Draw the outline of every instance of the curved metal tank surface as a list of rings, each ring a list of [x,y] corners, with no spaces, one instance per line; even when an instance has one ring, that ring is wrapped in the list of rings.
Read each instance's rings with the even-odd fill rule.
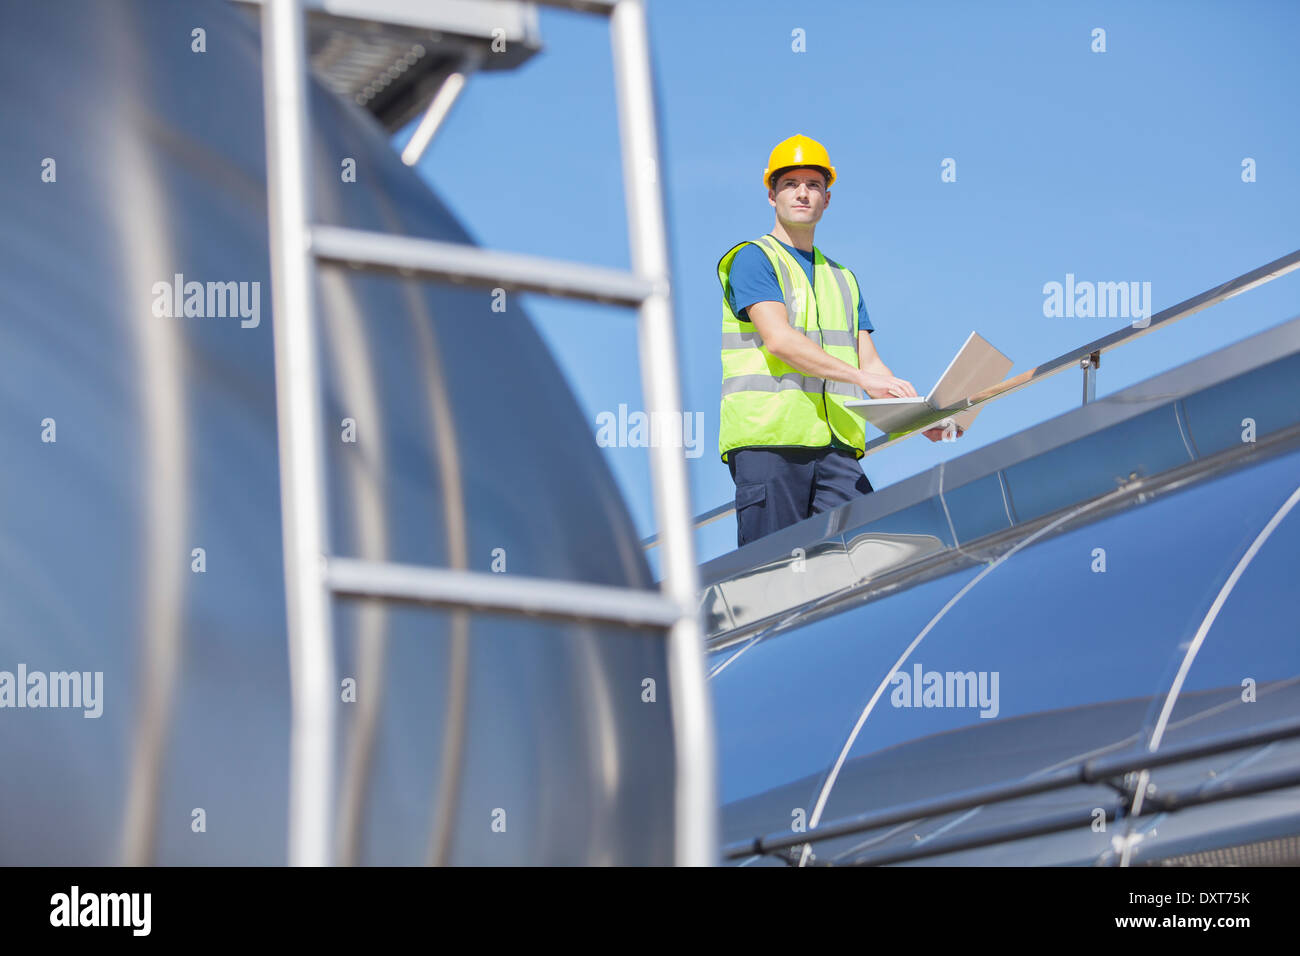
[[[0,672],[88,673],[93,707],[0,707],[0,862],[12,864],[278,864],[286,861],[290,711],[277,466],[260,53],[256,22],[229,4],[158,2],[10,4],[0,8],[0,69],[7,94],[0,176],[4,226],[0,289]],[[338,765],[358,786],[338,788],[339,820],[357,820],[355,844],[339,838],[339,859],[414,865],[444,854],[451,863],[669,863],[672,855],[674,763],[662,632],[335,601],[337,675],[355,680],[355,702],[340,687]],[[322,268],[319,289],[333,554],[647,588],[654,586],[631,523],[580,409],[515,296],[496,314],[490,292]],[[473,241],[434,194],[401,163],[372,119],[313,84],[310,103],[317,220],[464,243]],[[247,283],[247,308],[238,315],[170,315],[157,283]],[[464,774],[449,802],[436,789],[458,766]],[[645,677],[658,682],[657,703],[640,699]],[[193,28],[206,30],[206,52],[191,51]],[[339,175],[355,159],[356,182]]]
[[[1283,722],[1300,713],[1300,597],[1293,582],[1300,549],[1300,452],[1293,442],[1208,480],[1170,489],[1098,518],[1105,496],[1072,507],[995,559],[975,550],[982,562],[803,623],[796,615],[711,655],[711,682],[719,729],[724,842],[736,846],[766,834],[790,833],[793,821],[810,827],[988,786],[1038,780],[1093,758],[1153,751]],[[1112,821],[1102,831],[1093,810],[1117,799],[1109,786],[1081,784],[913,820],[814,844],[814,863],[900,862],[911,851],[1062,814],[1073,814],[1080,822],[1052,833],[917,860],[942,865],[1113,865],[1128,842],[1132,863],[1182,862],[1215,851],[1220,862],[1258,862],[1272,853],[1292,854],[1300,824],[1300,790],[1292,786],[1216,803]],[[1292,737],[1152,770],[1153,793],[1187,793],[1236,785],[1260,773],[1295,773],[1300,766],[1300,741]],[[778,855],[741,858],[742,864],[780,865]]]

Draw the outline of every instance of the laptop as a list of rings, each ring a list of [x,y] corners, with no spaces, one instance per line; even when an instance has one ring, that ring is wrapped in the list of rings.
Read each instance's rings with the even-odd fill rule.
[[[845,407],[860,415],[883,432],[894,434],[912,431],[937,423],[944,426],[950,422],[966,429],[981,409],[969,409],[968,397],[1002,381],[1012,366],[1012,361],[973,330],[929,394],[924,397],[869,399],[844,402]]]

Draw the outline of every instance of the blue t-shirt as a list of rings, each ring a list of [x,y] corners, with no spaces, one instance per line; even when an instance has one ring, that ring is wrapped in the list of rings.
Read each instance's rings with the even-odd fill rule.
[[[733,311],[741,321],[750,321],[746,311],[749,306],[760,301],[784,301],[780,286],[771,263],[760,247],[751,242],[743,247],[734,257],[728,279],[729,287],[727,293],[728,301]],[[805,252],[781,242],[782,246],[802,265],[810,284],[815,285],[813,278],[814,257],[812,252]],[[870,321],[859,283],[858,329],[873,332],[874,328]]]

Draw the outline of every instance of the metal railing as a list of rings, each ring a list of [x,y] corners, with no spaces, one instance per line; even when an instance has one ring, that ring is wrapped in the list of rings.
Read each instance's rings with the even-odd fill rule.
[[[1077,367],[1083,371],[1083,405],[1094,401],[1097,375],[1102,353],[1129,343],[1155,330],[1271,281],[1300,268],[1300,249],[1179,303],[1152,316],[1148,322],[1140,326],[1132,324],[1065,353],[968,397],[966,406],[953,410],[959,411],[980,406],[1042,381],[1070,368]],[[734,503],[725,503],[694,517],[693,526],[696,530],[734,513]],[[912,436],[915,431],[893,436],[883,435],[865,444],[865,454],[870,455]],[[640,544],[647,550],[659,544],[660,534],[644,538]]]
[[[911,822],[1082,785],[1106,785],[1121,793],[1120,807],[1133,800],[1133,786],[1115,782],[1125,776],[1245,748],[1300,737],[1300,721],[1281,722],[1149,753],[1112,755],[1090,759],[1037,778],[982,787],[837,820],[802,833],[783,831],[725,846],[723,856],[728,860],[779,852],[897,824]],[[1091,822],[1091,809],[1081,819],[1076,811],[1054,818],[1032,820],[935,844],[908,847],[871,856],[872,863],[894,862],[955,852],[1059,831]],[[1185,807],[1300,784],[1300,770],[1293,769],[1263,777],[1255,789],[1239,782],[1205,794],[1175,792],[1147,796],[1148,813],[1168,812]],[[1120,814],[1107,813],[1108,820]]]
[[[330,604],[332,595],[378,597],[466,609],[537,613],[568,620],[614,622],[662,628],[667,631],[676,767],[674,860],[697,866],[717,862],[714,737],[696,602],[698,586],[684,456],[669,446],[651,449],[655,512],[663,530],[664,561],[660,593],[571,582],[536,584],[461,570],[424,568],[327,556],[324,510],[326,495],[316,344],[314,273],[317,263],[340,263],[370,270],[613,303],[637,308],[642,376],[652,414],[677,418],[681,404],[648,35],[643,0],[543,0],[545,5],[610,17],[632,266],[628,272],[313,223],[308,157],[307,78],[302,0],[264,0],[262,13],[268,193],[285,574],[292,696],[289,863],[314,866],[332,862],[331,823],[334,786],[334,683]],[[366,14],[374,22],[385,21],[383,0],[376,0]]]

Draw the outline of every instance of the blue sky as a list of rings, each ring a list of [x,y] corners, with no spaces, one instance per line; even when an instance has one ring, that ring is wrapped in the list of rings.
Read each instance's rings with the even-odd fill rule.
[[[770,231],[774,215],[759,180],[771,147],[797,132],[823,141],[839,174],[815,244],[859,276],[882,359],[925,394],[970,331],[977,330],[1014,360],[1013,375],[1129,323],[1123,318],[1044,318],[1044,283],[1066,280],[1150,282],[1155,312],[1300,247],[1300,133],[1294,97],[1300,86],[1300,2],[922,3],[649,0],[684,408],[703,415],[702,455],[686,460],[695,514],[732,499],[735,487],[717,453],[721,295],[715,263],[730,246]],[[540,22],[545,49],[518,70],[475,76],[419,165],[421,173],[482,245],[627,269],[629,259],[608,23],[599,17],[543,9]],[[527,295],[523,301],[570,382],[595,434],[600,413],[642,409],[634,312]],[[1103,356],[1098,398],[1300,314],[1300,275],[1294,273]],[[877,489],[1076,406],[1081,376],[1068,372],[987,407],[969,433],[953,445],[913,438],[862,460]],[[604,448],[642,535],[655,531],[646,448]],[[700,561],[735,548],[733,517],[701,530],[696,539]],[[957,182],[941,182],[941,162],[955,159]],[[1255,160],[1256,182],[1242,182],[1242,160]],[[1095,28],[1105,29],[1106,53],[1091,51]],[[806,52],[792,51],[794,30],[804,30]]]

